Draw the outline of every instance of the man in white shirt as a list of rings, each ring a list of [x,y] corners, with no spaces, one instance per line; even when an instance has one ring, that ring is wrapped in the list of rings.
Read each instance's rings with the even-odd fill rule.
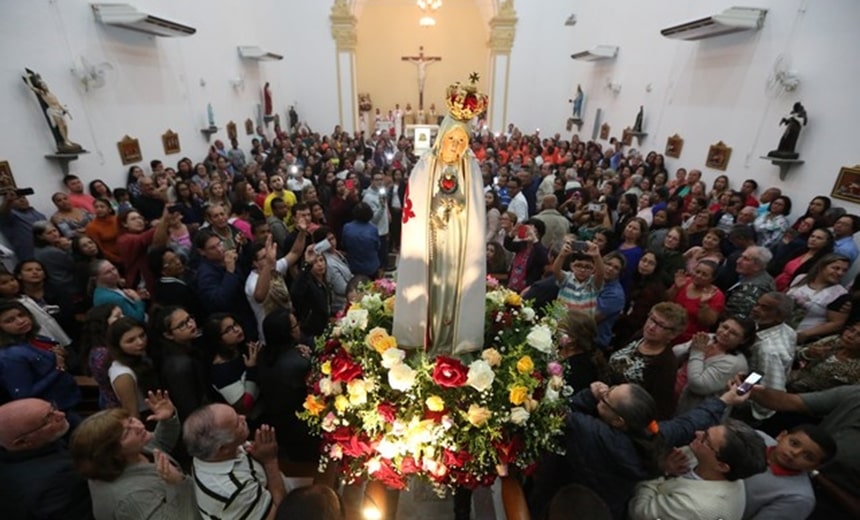
[[[525,222],[529,216],[527,199],[525,197],[522,192],[522,184],[520,179],[516,176],[510,176],[507,183],[507,190],[511,199],[509,204],[507,210],[513,212],[517,217],[517,222],[520,223]]]
[[[253,442],[248,444],[249,430],[245,417],[226,404],[211,404],[196,410],[187,418],[183,427],[183,437],[188,453],[194,457],[193,464],[195,487],[195,496],[199,510],[204,518],[218,518],[222,520],[235,520],[248,518],[274,520],[278,506],[286,494],[286,486],[278,465],[278,448],[274,429],[266,425],[261,426],[257,431]]]
[[[384,269],[388,262],[389,217],[388,200],[387,191],[384,185],[384,176],[381,170],[376,170],[372,173],[371,184],[363,193],[362,201],[369,205],[373,212],[371,223],[377,227],[380,243],[379,255],[380,265]]]
[[[777,390],[785,390],[786,380],[794,359],[797,333],[785,322],[791,318],[794,302],[789,296],[779,292],[770,292],[761,296],[753,307],[750,316],[757,324],[756,340],[750,349],[749,369],[763,375],[760,385]],[[775,412],[751,401],[751,412],[755,420],[762,421],[772,416]]]

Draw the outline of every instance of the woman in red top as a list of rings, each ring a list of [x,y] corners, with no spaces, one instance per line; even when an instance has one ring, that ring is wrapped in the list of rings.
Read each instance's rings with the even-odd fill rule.
[[[132,210],[120,216],[121,232],[117,240],[117,245],[120,251],[121,259],[125,274],[126,288],[136,288],[141,281],[148,288],[155,288],[155,279],[150,270],[147,263],[147,252],[150,246],[160,247],[166,245],[168,238],[168,229],[170,220],[168,206],[165,206],[162,216],[157,222],[156,226],[147,230],[145,220],[139,212]]]
[[[85,232],[98,246],[104,257],[114,263],[121,263],[121,258],[117,244],[117,240],[119,233],[119,226],[115,212],[109,201],[103,198],[97,198],[94,203],[94,207],[96,215],[94,219],[85,227]]]
[[[725,296],[713,283],[718,266],[715,262],[708,260],[702,260],[696,266],[691,277],[686,276],[684,272],[680,270],[675,273],[675,283],[667,292],[669,297],[687,311],[688,318],[685,331],[676,338],[673,344],[689,341],[696,332],[709,332],[717,320],[719,315],[725,309]]]

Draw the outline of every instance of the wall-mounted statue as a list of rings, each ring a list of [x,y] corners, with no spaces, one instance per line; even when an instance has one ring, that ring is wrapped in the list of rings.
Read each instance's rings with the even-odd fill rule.
[[[76,153],[85,151],[80,145],[71,141],[68,135],[68,126],[65,119],[65,115],[71,116],[67,109],[49,89],[47,85],[39,74],[29,69],[25,69],[27,74],[21,78],[25,83],[36,95],[54,137],[57,148],[57,153]]]
[[[804,107],[800,102],[796,102],[793,107],[792,111],[788,116],[781,119],[780,125],[785,124],[786,127],[779,143],[777,150],[770,151],[767,156],[788,159],[797,159],[799,155],[795,150],[801,127],[807,125],[807,115]]]
[[[264,107],[264,116],[269,117],[273,116],[273,104],[271,90],[269,82],[266,82],[263,89]]]
[[[582,120],[582,105],[584,98],[584,94],[581,87],[578,83],[575,96],[573,99],[569,100],[572,104],[572,119],[577,120]]]
[[[640,105],[640,109],[636,117],[635,122],[633,126],[632,131],[634,134],[638,133],[642,133],[643,120],[644,116],[644,107]]]

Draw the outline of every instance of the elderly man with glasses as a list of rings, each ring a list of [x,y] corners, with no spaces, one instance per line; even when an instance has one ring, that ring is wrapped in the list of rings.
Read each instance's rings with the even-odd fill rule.
[[[0,407],[0,483],[0,502],[4,506],[3,517],[12,519],[25,518],[61,518],[75,520],[92,518],[90,495],[86,480],[74,470],[71,457],[62,438],[68,431],[70,426],[63,412],[58,410],[54,404],[40,399],[29,398],[12,401]]]

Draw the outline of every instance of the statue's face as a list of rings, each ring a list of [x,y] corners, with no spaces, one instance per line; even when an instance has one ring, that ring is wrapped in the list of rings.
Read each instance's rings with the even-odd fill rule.
[[[459,160],[469,144],[469,138],[465,131],[460,127],[456,127],[449,131],[442,137],[442,141],[440,149],[440,157],[443,162],[448,163],[453,163]]]

